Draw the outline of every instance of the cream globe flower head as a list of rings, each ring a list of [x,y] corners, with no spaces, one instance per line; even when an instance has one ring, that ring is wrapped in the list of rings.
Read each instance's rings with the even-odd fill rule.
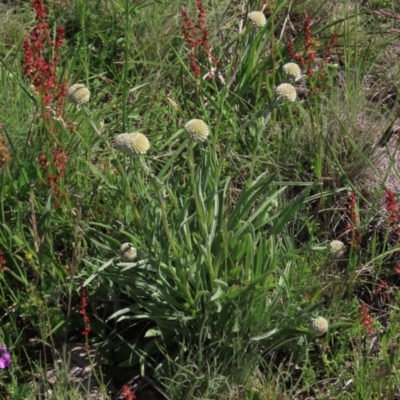
[[[312,330],[316,336],[320,336],[324,334],[328,331],[329,326],[328,322],[325,318],[321,317],[316,317],[318,318],[312,318],[310,326]]]
[[[256,26],[256,27],[260,28],[266,25],[266,18],[263,12],[257,11],[253,11],[248,14],[248,19],[252,25]]]
[[[203,120],[199,119],[192,119],[185,124],[184,128],[186,132],[193,140],[202,142],[206,140],[209,135],[209,129],[207,125]]]
[[[150,149],[150,144],[146,136],[138,132],[132,133],[125,133],[118,135],[113,143],[113,147],[118,150],[124,153],[134,155],[139,155],[144,154]]]
[[[134,261],[137,255],[137,249],[130,243],[125,243],[121,245],[120,250],[120,255],[122,260],[128,262]]]
[[[345,252],[345,247],[344,243],[338,240],[334,240],[329,243],[329,248],[332,256],[336,258],[340,258],[344,256]]]
[[[289,77],[294,79],[295,80],[299,79],[302,75],[300,67],[295,63],[291,62],[284,64],[283,66],[283,70]]]
[[[294,86],[288,83],[283,83],[276,87],[275,92],[275,93],[278,97],[278,98],[292,102],[296,101],[297,95],[297,94],[296,90]]]
[[[88,102],[90,98],[90,92],[89,90],[85,85],[81,84],[73,84],[75,85],[70,86],[67,92],[67,96],[69,100],[70,101],[75,104],[80,105],[84,104]]]

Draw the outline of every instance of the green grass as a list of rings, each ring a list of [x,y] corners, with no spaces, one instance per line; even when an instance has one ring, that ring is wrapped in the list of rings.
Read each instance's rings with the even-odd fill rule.
[[[0,56],[0,131],[12,160],[0,166],[0,246],[7,268],[0,273],[1,342],[12,352],[12,366],[0,371],[0,392],[4,398],[84,398],[89,389],[76,393],[77,383],[67,378],[71,368],[65,345],[76,343],[96,351],[101,365],[90,355],[91,379],[106,398],[113,398],[124,385],[131,385],[141,400],[150,386],[166,399],[238,399],[249,400],[306,398],[371,399],[396,397],[398,384],[398,275],[393,269],[398,263],[398,212],[384,203],[387,189],[397,192],[396,135],[383,147],[376,144],[398,113],[396,48],[395,19],[375,15],[370,11],[381,8],[396,12],[397,2],[361,2],[269,1],[265,9],[266,25],[256,30],[247,18],[248,11],[261,10],[262,2],[204,2],[210,46],[194,52],[200,75],[190,65],[190,48],[182,37],[180,2],[80,1],[46,3],[51,35],[60,25],[65,26],[66,40],[56,72],[59,83],[83,83],[91,90],[90,102],[79,107],[67,102],[62,119],[57,117],[54,99],[47,108],[20,65],[24,55],[23,41],[36,24],[31,6],[2,4]],[[312,15],[311,35],[316,58],[321,58],[333,35],[338,34],[329,58],[321,69],[319,59],[302,69],[309,74],[296,82],[297,100],[292,102],[276,98],[275,87],[289,80],[281,67],[291,60],[287,37],[292,36],[295,52],[307,58],[303,29],[307,15]],[[126,132],[143,132],[151,143],[150,151],[140,156],[123,154],[113,144],[117,135]],[[203,119],[211,131],[205,142],[192,142],[183,126],[193,118]],[[120,245],[129,241],[139,252],[134,262],[124,262],[119,255]],[[319,315],[329,320],[329,331],[316,337],[309,322]],[[331,240],[343,240],[347,251],[338,259],[328,251]],[[369,335],[359,311],[364,302],[372,318],[372,331]],[[354,229],[348,202],[355,192],[358,223]],[[199,12],[193,0],[184,5],[195,26]],[[64,170],[54,152],[67,156]],[[47,370],[57,377],[56,383],[48,383]],[[382,173],[381,156],[390,152]],[[87,337],[81,334],[88,325],[92,329]],[[54,49],[47,49],[46,57],[52,57]]]

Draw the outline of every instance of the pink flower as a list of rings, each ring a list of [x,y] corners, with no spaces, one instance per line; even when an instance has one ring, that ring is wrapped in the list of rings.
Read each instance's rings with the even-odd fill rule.
[[[11,356],[6,347],[5,346],[0,344],[0,369],[4,369],[10,366],[11,364]]]

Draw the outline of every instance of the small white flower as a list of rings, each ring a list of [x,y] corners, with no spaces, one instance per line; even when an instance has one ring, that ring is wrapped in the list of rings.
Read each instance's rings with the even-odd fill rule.
[[[300,67],[295,63],[291,62],[288,63],[287,63],[283,66],[283,70],[289,77],[294,79],[295,80],[299,79],[302,75]]]
[[[310,326],[316,336],[320,336],[324,334],[328,331],[329,326],[328,321],[324,318],[320,316],[321,317],[313,318],[312,317],[311,322]]]
[[[294,86],[288,83],[283,83],[276,87],[275,92],[278,97],[279,98],[292,102],[296,101],[297,95],[297,94],[296,90]]]
[[[333,257],[338,258],[340,258],[344,256],[345,252],[345,247],[344,243],[338,240],[334,240],[329,243],[329,248],[331,253]]]
[[[257,11],[253,11],[248,14],[248,19],[252,25],[253,25],[259,28],[265,26],[266,24],[266,18],[263,12]]]
[[[202,142],[206,140],[209,135],[209,129],[207,125],[203,120],[199,119],[192,119],[185,124],[184,128],[187,133],[193,140]]]
[[[125,243],[121,245],[120,250],[120,255],[122,260],[128,262],[134,261],[137,255],[137,249],[130,243]]]
[[[146,136],[138,132],[132,133],[125,133],[118,135],[113,143],[113,147],[118,150],[124,153],[129,154],[137,155],[144,154],[149,150],[150,144]]]
[[[75,104],[80,105],[88,102],[90,98],[90,92],[88,88],[85,85],[81,84],[75,84],[68,88],[67,96],[70,101]]]

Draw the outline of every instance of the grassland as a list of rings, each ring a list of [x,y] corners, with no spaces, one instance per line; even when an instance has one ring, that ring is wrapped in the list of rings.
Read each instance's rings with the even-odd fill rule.
[[[0,342],[11,356],[11,366],[2,365],[4,354],[0,349],[0,397],[6,399],[241,399],[245,400],[330,399],[397,399],[400,395],[399,361],[400,213],[398,206],[400,180],[398,171],[400,46],[400,8],[396,0],[346,1],[285,0],[253,1],[173,1],[85,0],[0,2]]]

